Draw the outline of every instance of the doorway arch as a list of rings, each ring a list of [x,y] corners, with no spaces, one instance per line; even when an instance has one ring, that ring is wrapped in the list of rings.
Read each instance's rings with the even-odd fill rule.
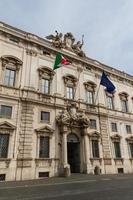
[[[80,143],[79,138],[74,134],[72,133],[68,135],[67,138],[67,150],[68,162],[70,166],[71,173],[80,173]]]

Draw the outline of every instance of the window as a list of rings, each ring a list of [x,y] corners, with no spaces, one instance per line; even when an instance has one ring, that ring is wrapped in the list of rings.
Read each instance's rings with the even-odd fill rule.
[[[45,121],[49,122],[50,120],[50,114],[51,113],[47,112],[42,111],[41,114],[41,121]]]
[[[126,132],[130,134],[132,133],[131,128],[131,126],[130,125],[126,125]]]
[[[113,97],[111,96],[107,96],[107,108],[113,110],[114,109],[113,102]]]
[[[133,158],[133,143],[129,143],[129,147],[130,153],[131,158]]]
[[[112,132],[117,132],[117,124],[115,123],[111,123],[111,126]]]
[[[74,88],[72,87],[67,86],[67,98],[69,99],[73,99],[74,97]]]
[[[8,68],[6,68],[5,72],[4,85],[14,87],[15,85],[15,77],[16,71]]]
[[[49,137],[47,136],[40,136],[40,143],[39,156],[41,158],[49,158]]]
[[[120,146],[120,142],[118,141],[116,142],[114,142],[114,143],[115,157],[117,158],[121,158],[121,153]]]
[[[11,118],[12,112],[12,107],[10,106],[1,105],[0,108],[0,117],[3,118]]]
[[[128,112],[127,100],[121,100],[122,110],[124,112]]]
[[[93,158],[99,158],[99,145],[98,140],[92,140],[92,150]]]
[[[87,91],[87,103],[91,104],[95,103],[94,102],[93,92],[91,91]]]
[[[50,88],[50,83],[48,79],[46,79],[42,78],[42,93],[49,94]]]
[[[90,119],[90,128],[92,129],[96,129],[96,120],[94,119]]]
[[[0,158],[7,158],[8,150],[9,136],[9,134],[0,134]]]

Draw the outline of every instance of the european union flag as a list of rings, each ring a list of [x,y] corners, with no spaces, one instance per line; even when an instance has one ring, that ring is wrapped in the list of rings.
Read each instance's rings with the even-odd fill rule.
[[[108,79],[107,75],[103,72],[102,75],[100,83],[101,85],[105,86],[108,93],[114,93],[115,91],[115,87],[112,82]]]

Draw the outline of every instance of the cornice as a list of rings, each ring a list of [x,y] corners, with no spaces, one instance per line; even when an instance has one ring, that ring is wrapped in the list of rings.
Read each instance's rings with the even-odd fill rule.
[[[83,65],[84,66],[89,67],[89,66],[95,70],[99,71],[100,74],[104,69],[109,75],[114,76],[118,78],[122,78],[122,79],[132,83],[133,85],[133,76],[130,75],[119,70],[106,65],[96,60],[92,59],[88,57],[82,58],[76,55],[75,55],[68,51],[65,51],[65,49],[61,49],[60,52],[65,55],[71,60],[78,63]],[[0,31],[1,31],[20,38],[21,39],[30,43],[32,43],[39,46],[49,50],[55,54],[60,50],[56,48],[52,46],[51,47],[51,43],[45,39],[40,37],[36,35],[22,30],[9,25],[3,22],[0,22]]]

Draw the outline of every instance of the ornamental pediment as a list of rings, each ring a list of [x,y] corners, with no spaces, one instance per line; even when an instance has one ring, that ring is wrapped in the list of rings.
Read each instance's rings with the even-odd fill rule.
[[[51,135],[54,131],[50,126],[46,125],[41,127],[40,127],[36,129],[35,130],[35,131],[41,133],[39,132],[44,133],[51,133]]]
[[[12,124],[6,121],[2,122],[0,124],[0,129],[4,129],[13,130],[17,128]]]
[[[62,49],[66,49],[73,52],[74,53],[81,57],[85,57],[85,53],[83,52],[82,47],[84,44],[84,39],[83,41],[84,34],[82,37],[82,41],[79,41],[75,42],[75,38],[71,32],[69,32],[63,35],[62,33],[58,33],[58,31],[55,31],[55,35],[51,34],[47,36],[46,35],[46,39],[51,40],[51,43],[54,47]]]
[[[99,132],[95,130],[90,130],[92,131],[88,131],[88,135],[91,137],[96,137],[97,138],[101,137],[101,136],[100,132]]]

